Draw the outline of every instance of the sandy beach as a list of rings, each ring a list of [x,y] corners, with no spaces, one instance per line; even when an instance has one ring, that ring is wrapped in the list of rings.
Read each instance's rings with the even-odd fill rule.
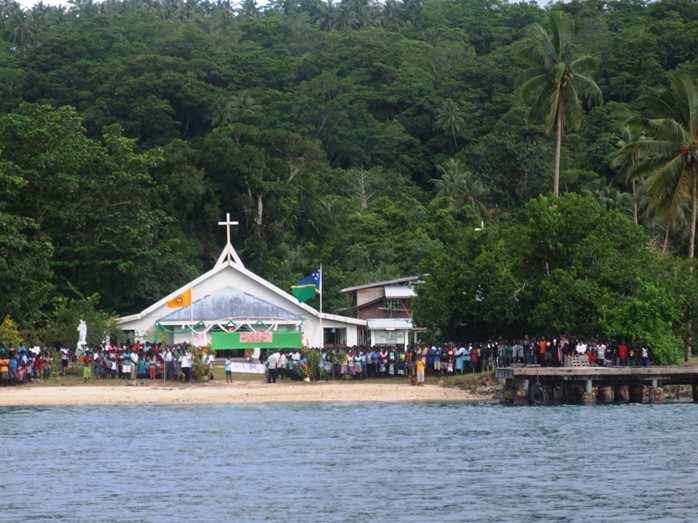
[[[213,384],[198,384],[189,386],[175,385],[124,385],[31,386],[6,387],[0,389],[0,406],[69,406],[92,405],[152,405],[298,402],[399,402],[422,401],[477,401],[490,399],[456,388],[449,388],[432,385],[417,387],[408,384],[358,383],[279,383],[273,384],[240,382],[229,385],[220,382]]]

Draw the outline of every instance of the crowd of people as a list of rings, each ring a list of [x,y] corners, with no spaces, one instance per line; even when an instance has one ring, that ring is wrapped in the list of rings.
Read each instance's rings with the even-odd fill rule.
[[[54,360],[50,353],[37,347],[28,348],[21,346],[19,348],[11,350],[0,349],[0,384],[4,385],[24,383],[37,380],[48,380],[53,372]]]
[[[175,345],[154,344],[148,343],[142,344],[138,342],[132,345],[112,346],[114,345],[100,346],[86,351],[79,357],[83,366],[83,377],[86,381],[92,378],[98,379],[142,379],[191,382],[194,376],[192,371],[196,365],[202,365],[211,370],[214,364],[214,357],[211,351],[197,351],[187,344]]]
[[[496,368],[515,365],[567,366],[584,364],[591,366],[648,366],[651,362],[651,350],[647,344],[629,343],[624,341],[590,340],[568,337],[543,337],[535,339],[528,338],[510,341],[490,341],[482,343],[426,345],[367,347],[333,348],[321,350],[323,371],[329,377],[337,378],[346,377],[366,378],[400,376],[415,377],[418,383],[423,382],[426,375],[441,376],[492,371]],[[278,360],[271,365],[278,366]],[[289,361],[286,357],[283,364]]]
[[[606,366],[648,366],[651,362],[651,349],[646,344],[628,343],[624,341],[588,340],[563,336],[557,337],[461,344],[366,347],[353,347],[280,351],[267,351],[263,356],[267,382],[274,383],[278,378],[303,379],[314,373],[324,378],[370,378],[409,377],[419,384],[424,382],[425,376],[441,376],[492,371],[496,368],[514,365],[567,366],[573,365]],[[212,351],[196,349],[186,344],[170,346],[162,344],[135,343],[120,346],[108,344],[76,351],[62,347],[56,350],[20,347],[10,350],[0,349],[0,384],[15,384],[48,379],[56,372],[64,376],[71,365],[79,362],[83,380],[144,379],[192,382],[195,368],[212,378],[215,359]],[[227,382],[232,382],[234,358],[228,354],[223,363]],[[314,352],[320,357],[308,358],[308,354]]]
[[[162,380],[191,382],[194,377],[193,369],[198,364],[211,376],[215,360],[211,351],[200,351],[186,344],[171,346],[162,344],[138,343],[123,345],[114,345],[108,344],[95,347],[86,347],[79,351],[62,347],[53,350],[36,347],[29,349],[22,347],[15,349],[0,351],[0,384],[18,384],[38,380],[45,380],[51,377],[55,365],[60,375],[65,376],[71,366],[75,365],[85,381],[93,380],[138,379]]]

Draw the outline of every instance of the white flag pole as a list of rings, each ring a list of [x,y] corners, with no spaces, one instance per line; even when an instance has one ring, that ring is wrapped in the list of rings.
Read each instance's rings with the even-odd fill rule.
[[[320,307],[320,316],[321,338],[322,342],[321,343],[321,348],[324,349],[324,331],[322,313],[323,315],[323,269],[321,263],[319,270],[319,277]]]

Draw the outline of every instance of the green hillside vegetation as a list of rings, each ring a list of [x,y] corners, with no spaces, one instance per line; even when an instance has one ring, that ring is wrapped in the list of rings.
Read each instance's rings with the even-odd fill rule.
[[[274,1],[267,4],[165,0],[103,1],[75,0],[69,9],[40,5],[24,11],[13,1],[0,0],[0,318],[13,317],[27,338],[55,341],[56,322],[92,307],[109,314],[133,313],[212,266],[223,245],[223,231],[214,224],[228,212],[241,222],[233,240],[246,265],[284,289],[321,263],[325,266],[325,309],[336,310],[348,305],[340,287],[420,272],[427,274],[417,305],[418,319],[441,339],[568,332],[643,339],[652,343],[664,361],[677,361],[698,320],[695,316],[696,279],[692,267],[698,206],[698,4],[690,0],[574,1],[542,8],[535,3],[470,0]]]

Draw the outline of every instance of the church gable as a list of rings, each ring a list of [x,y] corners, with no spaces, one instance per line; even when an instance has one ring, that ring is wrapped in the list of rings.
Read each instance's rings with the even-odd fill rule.
[[[284,320],[297,321],[303,318],[283,308],[232,287],[225,287],[224,289],[195,301],[191,305],[178,309],[162,318],[160,322],[203,321],[230,320]]]

